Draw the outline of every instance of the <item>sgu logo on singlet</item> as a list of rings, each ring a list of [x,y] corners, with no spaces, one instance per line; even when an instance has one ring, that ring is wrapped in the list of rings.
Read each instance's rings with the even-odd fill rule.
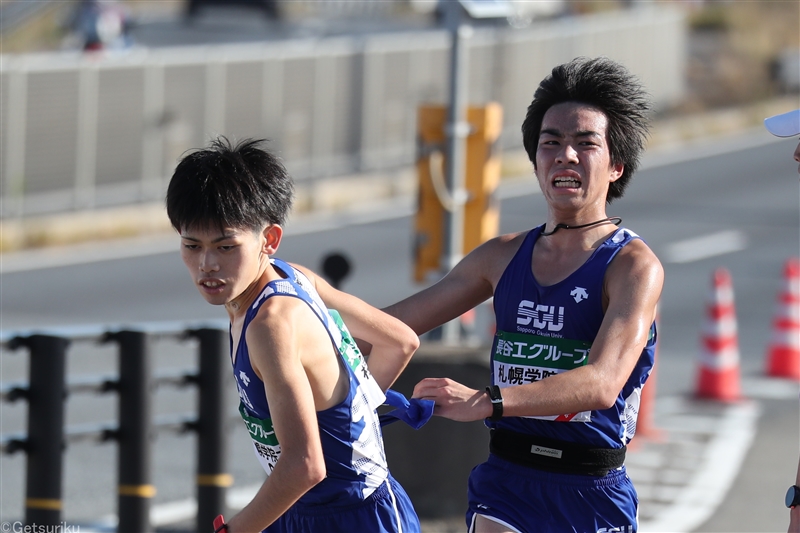
[[[597,530],[597,533],[633,533],[635,530],[633,525],[626,525],[624,526],[612,527],[608,528],[604,527]]]
[[[522,326],[531,326],[536,329],[556,332],[562,330],[564,323],[564,307],[559,307],[537,304],[528,300],[521,300],[518,307],[517,325]]]

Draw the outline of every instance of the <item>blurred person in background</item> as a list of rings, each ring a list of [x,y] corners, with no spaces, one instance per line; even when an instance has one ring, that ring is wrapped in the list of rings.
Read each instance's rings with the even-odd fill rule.
[[[293,182],[280,161],[262,147],[260,141],[246,140],[234,146],[221,137],[205,149],[189,153],[179,162],[168,187],[166,202],[169,219],[181,238],[181,256],[199,292],[208,303],[224,306],[229,315],[233,372],[240,399],[240,413],[250,434],[255,454],[268,476],[252,500],[226,524],[220,515],[213,526],[217,532],[325,532],[418,533],[421,527],[408,495],[388,471],[377,407],[386,401],[387,390],[409,361],[419,342],[413,331],[398,320],[335,288],[307,269],[273,258],[282,240],[284,223],[293,200]],[[368,362],[359,351],[349,331],[374,345]]]
[[[485,420],[490,430],[489,459],[472,470],[468,485],[467,527],[471,533],[569,531],[637,531],[638,497],[624,466],[626,445],[634,435],[641,390],[654,365],[656,307],[665,277],[660,262],[643,240],[630,230],[616,227],[622,220],[606,216],[606,204],[621,196],[637,167],[648,131],[650,100],[637,79],[622,66],[606,58],[579,58],[557,67],[539,84],[522,126],[523,142],[548,207],[546,222],[532,230],[499,236],[473,250],[436,284],[385,309],[421,334],[456,318],[493,296],[497,330],[491,353],[491,385],[480,391],[446,378],[427,378],[416,384],[413,397],[435,400],[435,414],[457,421]]]
[[[81,0],[73,13],[70,26],[74,34],[80,41],[80,45],[84,51],[116,50],[128,48],[131,44],[129,33],[131,21],[129,16],[123,5],[111,0]]]
[[[766,129],[772,134],[778,137],[792,137],[800,135],[800,108],[786,113],[767,118],[764,121]],[[790,533],[800,533],[800,461],[799,461],[796,475],[795,484],[788,489],[785,504],[790,510],[790,521],[788,531]],[[800,163],[800,141],[793,154],[794,160]],[[800,166],[797,171],[800,173]]]

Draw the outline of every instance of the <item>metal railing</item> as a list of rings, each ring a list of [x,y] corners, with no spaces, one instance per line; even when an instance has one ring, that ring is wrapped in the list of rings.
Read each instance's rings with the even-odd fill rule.
[[[239,417],[228,400],[239,399],[234,387],[227,386],[228,399],[223,401],[223,383],[229,376],[229,336],[221,322],[197,324],[163,323],[121,328],[100,326],[54,329],[43,332],[0,333],[3,350],[27,350],[30,356],[29,381],[5,382],[0,389],[0,402],[28,402],[27,432],[9,432],[0,436],[4,461],[12,458],[7,454],[26,453],[24,519],[18,524],[57,528],[68,522],[91,531],[110,531],[115,523],[96,493],[80,491],[65,481],[65,462],[90,473],[82,480],[98,487],[108,482],[104,461],[86,449],[90,442],[117,443],[117,532],[149,532],[168,523],[188,527],[185,522],[194,518],[193,531],[206,531],[216,515],[243,507],[263,481],[262,472],[251,456],[240,462],[235,452],[252,451],[252,444],[246,431],[222,431],[233,417]],[[421,519],[441,519],[461,515],[467,503],[463,486],[473,465],[485,459],[488,448],[488,434],[482,421],[456,424],[434,416],[420,432],[402,423],[384,427],[384,447],[393,474],[405,487]],[[425,376],[446,375],[471,387],[482,387],[487,375],[489,346],[483,342],[455,347],[426,341],[392,388],[410,396],[416,383]],[[118,395],[118,420],[89,423],[65,423],[65,398],[91,393]],[[159,387],[197,388],[197,413],[154,414],[159,408],[154,390]],[[166,356],[163,349],[174,350],[173,342],[182,340],[197,346],[198,368],[190,370],[153,370],[154,359]],[[65,375],[65,369],[83,359],[106,353],[113,346],[120,371],[89,376]],[[191,455],[182,445],[153,443],[153,436],[196,434],[196,465],[183,464],[165,473],[151,465],[151,458],[163,470],[164,451],[171,461]],[[17,497],[14,477],[4,470],[4,504]],[[184,498],[186,489],[177,477],[188,480],[195,471],[196,504]],[[178,490],[157,505],[152,505],[156,486],[168,493],[173,482]],[[104,344],[97,354],[87,357],[87,342]],[[232,478],[235,471],[239,488],[229,491]],[[17,354],[3,353],[4,358],[18,363]],[[431,453],[419,455],[420,447],[431,448]],[[21,364],[11,372],[21,376]],[[86,403],[77,402],[77,409],[86,409]],[[440,481],[430,484],[430,475]],[[102,404],[113,403],[103,396]],[[64,508],[72,509],[66,518]]]
[[[152,439],[158,431],[194,432],[197,437],[196,489],[197,501],[196,527],[198,531],[207,529],[216,515],[224,512],[226,488],[232,484],[232,476],[227,472],[225,455],[223,383],[227,375],[229,336],[225,327],[207,326],[197,327],[163,324],[124,329],[86,328],[42,333],[2,334],[3,347],[10,350],[28,349],[29,357],[29,380],[25,382],[4,384],[0,397],[5,402],[27,401],[27,433],[0,435],[0,444],[4,453],[10,454],[22,451],[26,454],[25,523],[41,527],[62,524],[62,494],[64,451],[67,444],[89,440],[112,441],[117,443],[117,491],[118,531],[141,533],[153,530],[150,520],[150,503],[155,491],[152,479]],[[69,345],[77,339],[116,344],[119,364],[118,375],[67,380],[66,371]],[[65,425],[65,401],[69,395],[88,392],[113,393],[118,395],[118,423]],[[196,371],[153,374],[150,345],[152,340],[159,337],[196,340],[198,344]],[[153,389],[157,386],[181,386],[192,385],[198,388],[197,415],[175,415],[154,417],[152,407]]]

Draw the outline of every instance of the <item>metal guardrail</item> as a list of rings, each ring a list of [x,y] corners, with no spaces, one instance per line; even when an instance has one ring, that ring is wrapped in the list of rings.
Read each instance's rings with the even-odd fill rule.
[[[152,437],[156,431],[194,432],[197,436],[197,530],[206,529],[216,515],[224,512],[225,492],[233,480],[226,470],[223,428],[223,386],[229,341],[228,328],[161,323],[141,325],[137,328],[112,329],[99,326],[54,329],[45,333],[1,332],[0,337],[5,348],[10,350],[27,349],[30,357],[28,382],[6,383],[0,391],[0,400],[7,402],[24,401],[28,403],[27,433],[0,435],[0,444],[4,453],[26,452],[25,523],[41,527],[62,525],[63,454],[67,443],[93,440],[117,442],[118,450],[117,472],[118,484],[118,531],[141,533],[152,531],[150,520],[150,500],[155,493],[151,471]],[[66,362],[70,343],[78,339],[117,344],[119,359],[119,373],[113,376],[86,376],[66,380]],[[68,395],[88,392],[116,393],[119,399],[118,422],[111,422],[65,426],[64,403]],[[150,343],[156,338],[165,336],[182,339],[195,338],[198,342],[198,371],[175,371],[154,375],[151,368]],[[156,417],[152,416],[152,389],[157,386],[182,386],[193,385],[199,389],[197,414],[175,414]]]
[[[111,375],[93,376],[82,376],[68,379],[67,388],[70,394],[79,393],[105,393],[115,389],[115,376]],[[153,381],[156,386],[165,385],[170,385],[178,387],[189,385],[197,382],[199,375],[182,371],[173,371],[158,374],[153,377]],[[8,382],[0,385],[0,401],[12,403],[16,401],[27,397],[27,388],[28,382]]]
[[[209,137],[222,132],[232,138],[268,137],[298,182],[357,172],[378,172],[412,165],[416,156],[416,110],[421,104],[446,102],[449,38],[444,29],[232,45],[133,50],[127,53],[92,56],[70,53],[0,56],[0,159],[2,163],[1,217],[10,218],[43,213],[161,200],[176,161],[186,149],[205,145]],[[502,148],[520,148],[519,126],[537,84],[554,66],[576,57],[605,55],[621,62],[642,79],[659,106],[668,106],[683,97],[686,54],[686,32],[683,10],[661,4],[647,7],[558,19],[524,29],[478,28],[464,46],[469,59],[468,100],[472,106],[496,100],[513,120],[508,121],[500,140]]]

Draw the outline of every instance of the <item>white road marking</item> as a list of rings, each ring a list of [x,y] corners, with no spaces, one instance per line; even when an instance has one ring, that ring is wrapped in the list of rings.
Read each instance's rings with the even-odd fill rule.
[[[657,532],[685,533],[692,531],[712,516],[733,483],[751,445],[757,429],[757,421],[760,414],[760,406],[755,402],[745,401],[729,406],[724,412],[710,441],[705,445],[702,457],[693,470],[694,474],[686,486],[681,489],[675,500],[653,519],[640,523],[639,532]]]
[[[672,263],[687,263],[742,250],[747,247],[747,237],[741,230],[727,230],[672,243],[664,247],[661,255],[665,262]]]
[[[194,520],[197,512],[197,502],[194,497],[176,501],[153,506],[150,511],[150,522],[153,527],[159,527]],[[256,484],[228,490],[226,497],[226,504],[229,509],[238,511],[251,501],[262,484]],[[80,525],[80,531],[87,533],[109,533],[117,531],[118,519],[117,515],[106,515],[92,523]]]
[[[760,410],[758,402],[748,400],[725,406],[720,415],[692,413],[690,398],[668,396],[659,399],[658,410],[661,416],[671,420],[666,433],[699,432],[710,435],[710,439],[703,446],[703,453],[696,465],[692,465],[690,477],[666,506],[654,518],[640,521],[639,529],[642,533],[655,532],[687,533],[695,529],[713,515],[736,477],[755,436]],[[194,497],[154,506],[151,510],[151,524],[156,527],[193,520],[197,507]],[[260,486],[256,484],[234,489],[228,491],[226,502],[230,510],[239,510],[252,500]],[[81,525],[81,531],[94,532],[112,532],[116,530],[117,519],[116,515],[108,515],[92,523]],[[688,422],[694,418],[702,419],[695,429]]]
[[[745,397],[752,399],[766,399],[773,400],[796,399],[800,396],[800,383],[788,378],[766,377],[752,377],[742,380],[742,392]]]

